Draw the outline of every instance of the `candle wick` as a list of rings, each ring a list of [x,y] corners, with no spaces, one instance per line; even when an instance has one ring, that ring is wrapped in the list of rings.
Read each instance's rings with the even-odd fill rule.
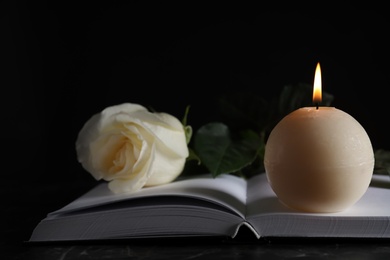
[[[316,108],[318,111],[319,106],[319,102],[316,102]]]

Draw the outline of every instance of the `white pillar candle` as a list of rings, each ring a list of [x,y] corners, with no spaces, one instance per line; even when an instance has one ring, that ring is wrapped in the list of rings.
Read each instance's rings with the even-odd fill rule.
[[[374,154],[370,139],[365,130],[358,121],[345,112],[334,107],[323,107],[306,107],[298,109],[286,116],[277,124],[268,137],[265,150],[264,163],[267,177],[272,188],[281,202],[290,207],[301,211],[316,212],[336,212],[344,210],[357,202],[365,193],[371,181],[374,165]]]

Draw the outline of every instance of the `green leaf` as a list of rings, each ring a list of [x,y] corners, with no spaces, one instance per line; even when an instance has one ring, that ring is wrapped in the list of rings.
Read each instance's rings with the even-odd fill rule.
[[[279,98],[279,105],[278,109],[279,113],[283,116],[301,107],[314,106],[312,100],[313,86],[308,84],[300,83],[296,85],[287,85],[283,88]],[[322,99],[321,106],[330,106],[333,101],[334,97],[330,94],[326,92],[322,91]]]
[[[264,130],[269,133],[282,118],[293,111],[302,107],[314,106],[312,100],[313,90],[313,86],[309,84],[303,83],[299,83],[295,85],[285,85],[282,90],[279,96],[269,109],[271,114],[271,121],[270,119],[267,126]],[[334,96],[326,92],[322,91],[322,99],[321,106],[330,106],[333,101]]]
[[[189,155],[186,159],[186,161],[197,161],[197,164],[200,165],[201,163],[201,159],[199,157],[192,148],[189,147]]]
[[[182,123],[185,127],[187,124],[187,122],[188,118],[187,120],[188,116],[190,107],[189,104],[186,108],[185,113],[182,120]]]
[[[194,148],[202,163],[210,172],[215,177],[221,174],[227,173],[234,173],[249,165],[257,158],[258,152],[262,146],[262,139],[254,132],[249,130],[240,132],[238,136],[231,136],[230,130],[225,124],[216,122],[207,124],[199,128],[194,138]]]
[[[374,172],[376,174],[390,174],[390,151],[388,151],[381,149],[379,149],[375,151],[374,155],[375,159],[375,163]]]
[[[192,137],[193,131],[192,127],[189,125],[183,126],[184,128],[185,138],[186,136],[186,140],[187,146],[190,142]]]
[[[253,94],[252,92],[233,92],[231,93],[227,93],[223,96],[218,99],[218,110],[223,122],[227,124],[232,131],[236,129],[252,129],[258,131],[262,130],[266,125],[270,115],[269,110],[269,104],[266,99]]]
[[[186,108],[185,113],[182,120],[182,124],[184,128],[185,135],[187,144],[189,144],[191,140],[193,132],[193,130],[191,126],[189,125],[187,125],[187,120],[190,107],[189,104]]]

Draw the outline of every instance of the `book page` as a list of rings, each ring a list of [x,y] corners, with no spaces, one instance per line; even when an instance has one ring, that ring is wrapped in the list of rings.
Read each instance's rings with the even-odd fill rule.
[[[101,183],[85,194],[61,209],[51,213],[49,215],[61,214],[73,211],[121,201],[128,200],[133,200],[139,198],[168,196],[191,197],[219,204],[231,210],[243,218],[245,213],[246,193],[246,181],[236,176],[224,174],[214,178],[208,174],[187,179],[183,179],[159,186],[149,187],[145,187],[138,191],[133,193],[115,194],[109,190],[106,182]]]
[[[373,175],[370,186],[361,199],[353,206],[343,211],[334,213],[310,213],[310,215],[327,216],[390,216],[390,176],[384,175]],[[283,213],[303,215],[307,215],[309,213],[296,211],[286,206],[280,202],[267,181],[266,174],[264,173],[253,177],[253,178],[248,181],[247,216],[251,217],[264,214],[273,213]]]
[[[390,177],[386,175],[373,175],[371,183],[366,192],[359,201],[349,208],[341,212],[329,213],[310,213],[297,211],[289,208],[280,202],[268,183],[267,179],[265,174],[261,174],[248,181],[248,198],[247,219],[261,236],[298,237],[372,237],[376,238],[383,237],[390,237]]]
[[[257,215],[265,214],[270,213],[293,213],[294,211],[287,207],[279,201],[276,195],[273,191],[269,184],[265,173],[261,173],[248,180],[248,185],[247,204],[247,208],[246,215],[249,219]]]

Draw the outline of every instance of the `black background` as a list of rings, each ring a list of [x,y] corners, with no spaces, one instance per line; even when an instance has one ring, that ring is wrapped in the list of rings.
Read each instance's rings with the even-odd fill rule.
[[[322,69],[323,90],[335,95],[333,105],[352,115],[366,128],[375,149],[390,149],[388,118],[389,60],[389,18],[385,8],[370,10],[364,6],[342,6],[293,9],[283,4],[272,10],[260,5],[220,3],[178,2],[121,1],[60,3],[56,1],[40,2],[1,2],[1,70],[0,74],[2,117],[3,164],[12,169],[4,175],[27,182],[76,180],[91,181],[92,177],[82,170],[76,159],[74,144],[79,130],[89,117],[108,106],[125,102],[138,103],[182,118],[186,105],[192,105],[188,121],[194,128],[213,120],[216,98],[227,91],[246,90],[265,97],[274,97],[287,84],[312,83],[316,63],[320,61]]]

